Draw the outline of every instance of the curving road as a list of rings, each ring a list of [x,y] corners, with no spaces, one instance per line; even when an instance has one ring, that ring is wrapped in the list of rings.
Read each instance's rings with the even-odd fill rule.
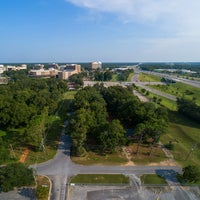
[[[56,155],[53,159],[49,161],[44,163],[31,166],[36,169],[37,173],[49,176],[52,181],[52,189],[51,200],[65,200],[67,195],[67,184],[70,177],[76,174],[100,173],[106,173],[135,174],[154,173],[169,174],[173,174],[176,172],[181,172],[181,168],[176,166],[136,166],[132,167],[120,166],[84,166],[75,164],[71,161],[70,156],[71,141],[70,136],[64,134],[66,126],[67,126],[67,122],[66,122],[62,131],[60,143]]]

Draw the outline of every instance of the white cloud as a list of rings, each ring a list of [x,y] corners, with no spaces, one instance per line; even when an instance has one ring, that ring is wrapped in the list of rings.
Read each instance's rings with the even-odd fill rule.
[[[155,23],[160,22],[159,25],[166,29],[172,28],[178,34],[193,34],[200,31],[200,14],[199,10],[200,6],[200,0],[194,0],[190,1],[186,0],[65,0],[77,6],[86,8],[94,11],[112,13],[116,15],[125,22],[131,22],[136,21],[140,23]]]
[[[133,23],[133,28],[136,21],[138,24],[142,23],[143,31],[148,33],[150,29],[151,36],[150,34],[148,38],[146,33],[145,36],[136,35],[134,40],[132,36],[124,38],[125,41],[121,41],[120,45],[128,47],[130,45],[137,46],[138,51],[130,49],[130,50],[134,51],[136,60],[140,60],[143,58],[150,61],[155,61],[158,57],[161,60],[168,60],[182,61],[186,60],[191,61],[198,61],[200,52],[199,45],[200,47],[200,11],[199,13],[200,5],[200,0],[194,0],[190,1],[186,0],[64,0],[77,6],[99,13],[111,13],[118,17],[124,23]]]

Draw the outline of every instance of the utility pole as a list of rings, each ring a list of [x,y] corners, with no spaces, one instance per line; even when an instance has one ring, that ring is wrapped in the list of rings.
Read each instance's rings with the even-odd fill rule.
[[[187,161],[191,154],[197,147],[197,143],[194,143],[191,147],[189,152],[185,160],[186,161]]]
[[[12,144],[10,144],[11,156],[12,154],[13,158],[17,158],[16,157]]]

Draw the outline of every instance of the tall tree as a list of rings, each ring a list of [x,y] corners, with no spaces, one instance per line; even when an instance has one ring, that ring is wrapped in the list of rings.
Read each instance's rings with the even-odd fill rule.
[[[119,120],[113,120],[112,122],[108,123],[106,123],[101,131],[101,132],[99,136],[100,144],[102,145],[102,149],[105,150],[107,149],[108,150],[111,152],[113,152],[114,151],[116,147],[120,147],[120,146],[125,144],[126,139],[125,135],[125,131]]]

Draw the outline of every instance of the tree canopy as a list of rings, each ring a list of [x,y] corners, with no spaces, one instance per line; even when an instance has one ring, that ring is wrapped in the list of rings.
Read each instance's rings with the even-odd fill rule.
[[[87,87],[77,92],[74,99],[73,106],[74,112],[69,123],[68,132],[71,134],[73,143],[73,152],[77,155],[83,155],[88,147],[93,145],[99,147],[97,148],[103,151],[112,152],[118,147],[124,145],[127,141],[125,128],[130,128],[134,129],[135,140],[142,142],[151,139],[153,143],[158,141],[161,134],[165,132],[168,122],[168,116],[167,111],[163,108],[157,107],[152,103],[141,103],[137,97],[133,95],[132,91],[128,90],[128,89],[117,86],[106,88],[101,85],[96,85],[93,87]]]
[[[6,166],[0,168],[0,191],[3,190],[1,191],[7,192],[14,189],[14,187],[29,186],[30,186],[34,185],[34,181],[33,170],[28,168],[24,165],[20,163],[16,163],[14,164],[10,164]]]

